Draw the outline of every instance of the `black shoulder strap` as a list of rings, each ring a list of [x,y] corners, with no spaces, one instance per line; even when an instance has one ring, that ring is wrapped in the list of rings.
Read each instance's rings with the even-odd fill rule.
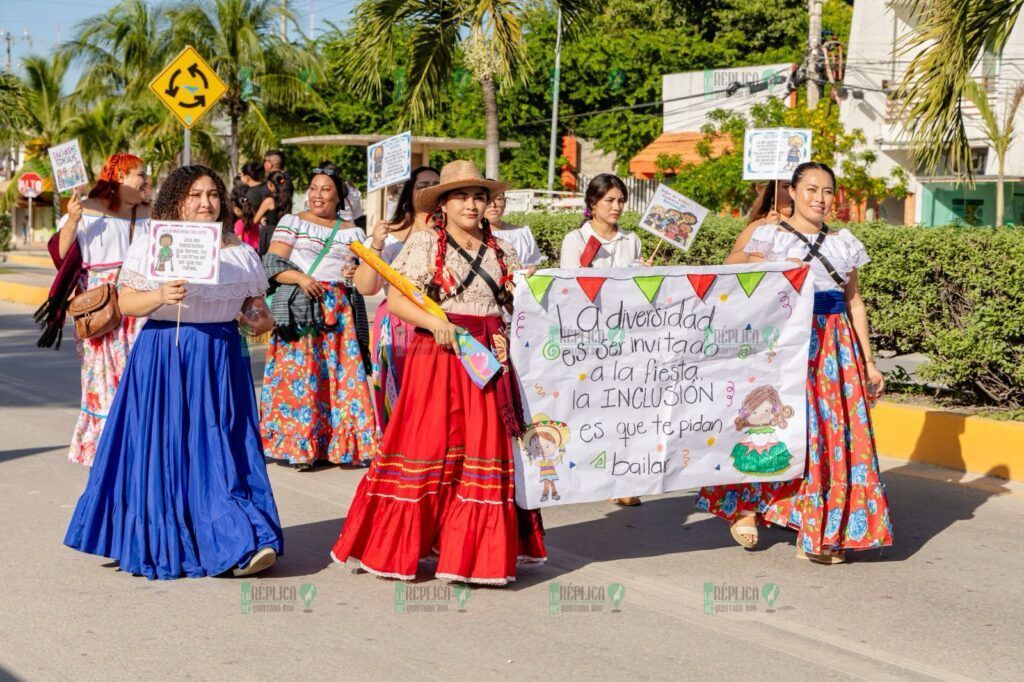
[[[796,230],[784,220],[779,222],[782,227],[794,235],[808,247],[808,254],[803,260],[808,263],[812,257],[817,258],[837,285],[845,288],[846,282],[838,273],[831,263],[820,250],[829,229],[827,225],[823,225],[816,238],[813,243],[802,233]]]
[[[482,242],[475,258],[463,249],[449,234],[447,237],[448,244],[458,252],[470,265],[470,273],[460,285],[454,295],[461,293],[471,284],[475,277],[479,276],[492,292],[496,302],[500,300],[500,287],[486,271],[482,267],[482,260],[487,251],[487,244]]]

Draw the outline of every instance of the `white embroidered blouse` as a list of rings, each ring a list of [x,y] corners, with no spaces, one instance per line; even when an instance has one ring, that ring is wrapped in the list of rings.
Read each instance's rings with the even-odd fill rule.
[[[186,285],[187,294],[182,303],[181,321],[194,323],[228,322],[234,320],[246,298],[264,296],[268,287],[267,281],[261,261],[256,251],[247,244],[224,245],[220,252],[219,284],[213,285],[190,283]],[[118,283],[138,291],[150,291],[159,288],[162,282],[150,280],[146,275],[146,254],[149,243],[148,232],[137,232],[120,273]],[[149,315],[149,319],[173,321],[178,320],[178,305],[164,305]]]
[[[757,227],[744,249],[745,253],[762,257],[769,261],[780,261],[792,258],[803,260],[810,249],[800,238],[776,224],[770,223]],[[821,247],[820,251],[844,280],[848,280],[851,272],[869,262],[870,259],[862,243],[848,229],[830,230]],[[808,263],[814,275],[815,291],[843,290],[840,286],[835,282],[819,259],[812,257]],[[817,235],[805,235],[813,244]]]
[[[272,242],[280,242],[293,247],[289,260],[304,272],[308,271],[323,249],[333,230],[333,226],[327,227],[300,218],[293,214],[287,214],[280,219],[272,236]],[[323,282],[334,282],[342,280],[342,270],[349,264],[355,265],[356,257],[347,246],[354,241],[364,242],[367,234],[360,228],[340,228],[335,235],[329,251],[311,275],[313,279]]]
[[[84,268],[95,271],[109,270],[121,267],[128,251],[131,219],[84,213],[76,231],[76,237],[82,256]],[[135,228],[135,235],[147,233],[149,218],[137,218]],[[66,213],[59,221],[57,226],[59,231],[67,223],[68,217]]]
[[[400,252],[392,263],[392,267],[423,291],[434,278],[437,247],[437,237],[434,230],[417,232],[409,236]],[[490,287],[479,277],[475,277],[466,289],[455,296],[439,301],[443,310],[450,313],[480,316],[500,316],[503,310],[497,305]],[[453,276],[457,286],[466,278],[470,271],[470,263],[450,245],[446,250],[445,265]],[[500,282],[501,272],[495,251],[488,248],[481,262],[481,269],[488,273],[496,284]],[[514,247],[502,239],[496,239],[504,254],[508,272],[512,273],[523,268]],[[476,258],[475,248],[470,255]]]

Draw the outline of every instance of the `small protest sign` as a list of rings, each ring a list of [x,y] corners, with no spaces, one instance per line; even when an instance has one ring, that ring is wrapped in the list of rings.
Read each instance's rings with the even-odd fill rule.
[[[368,146],[367,155],[368,170],[367,175],[367,191],[372,192],[406,180],[411,176],[411,132],[408,131]]]
[[[60,193],[88,183],[88,178],[79,144],[77,138],[49,148],[48,152],[57,189]]]
[[[745,131],[743,180],[770,180],[790,178],[794,169],[800,164],[811,160],[812,144],[812,131],[808,129],[782,128],[771,128],[767,129],[749,129]]]
[[[642,228],[661,238],[670,244],[685,251],[689,249],[702,223],[708,212],[706,208],[664,185],[659,185],[647,207],[639,223]]]
[[[146,271],[149,278],[155,281],[166,281],[185,280],[192,283],[205,284],[218,284],[222,226],[218,223],[171,221],[154,221],[150,223]]]

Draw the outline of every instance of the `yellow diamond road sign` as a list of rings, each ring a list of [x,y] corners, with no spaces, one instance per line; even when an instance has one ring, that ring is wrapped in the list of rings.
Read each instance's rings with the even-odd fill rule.
[[[209,111],[225,92],[227,88],[209,65],[192,46],[187,46],[150,84],[150,88],[170,111],[177,117],[186,128],[192,128],[205,113]]]

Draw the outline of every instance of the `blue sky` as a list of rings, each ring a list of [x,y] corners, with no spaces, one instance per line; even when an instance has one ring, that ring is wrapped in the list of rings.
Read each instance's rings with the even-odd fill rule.
[[[31,37],[31,43],[18,39],[12,46],[12,61],[16,69],[20,57],[30,54],[48,54],[59,40],[67,40],[80,21],[95,14],[101,13],[119,4],[119,0],[0,0],[0,28],[20,38],[27,29]],[[343,26],[359,0],[287,0],[289,7],[297,16],[303,31],[310,32],[310,13],[312,9],[318,33],[326,29],[326,20]],[[0,67],[2,69],[6,46],[0,41]]]

